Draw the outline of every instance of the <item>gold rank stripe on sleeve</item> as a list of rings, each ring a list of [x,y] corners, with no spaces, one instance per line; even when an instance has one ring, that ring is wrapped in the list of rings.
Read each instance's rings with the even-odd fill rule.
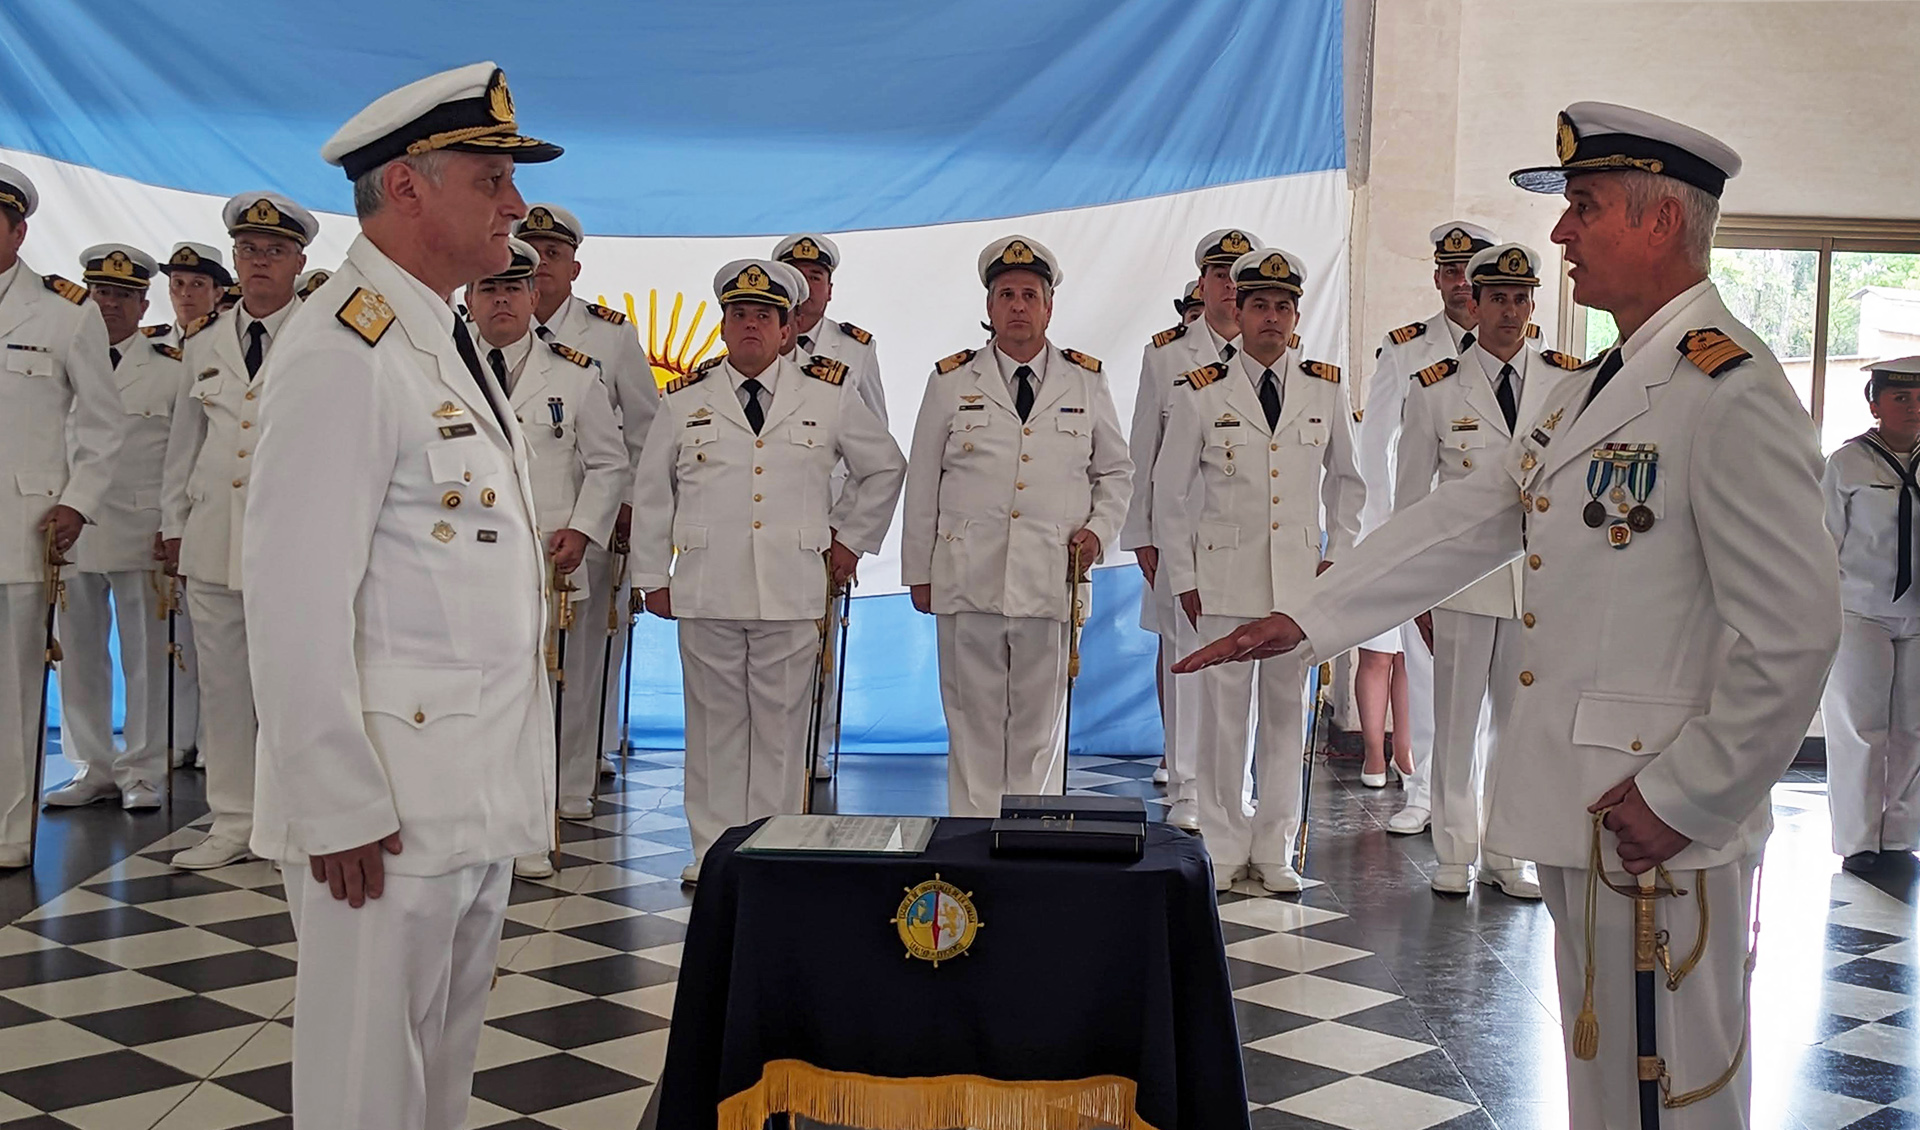
[[[158,324],[141,327],[140,331],[142,335],[150,338],[166,336],[171,332],[172,326],[168,324]]]
[[[1427,330],[1427,324],[1423,322],[1415,322],[1392,330],[1388,335],[1391,342],[1396,345],[1404,345],[1425,334]]]
[[[1723,332],[1716,328],[1702,328],[1688,331],[1677,345],[1678,350],[1687,360],[1709,376],[1716,378],[1732,368],[1751,358],[1752,354],[1741,347]]]
[[[1541,337],[1541,328],[1536,324],[1532,323],[1528,323],[1525,329],[1525,335],[1527,339],[1536,340]]]
[[[1192,389],[1198,390],[1222,378],[1227,373],[1224,365],[1216,363],[1183,374],[1181,379]]]
[[[592,366],[595,362],[593,358],[563,343],[557,342],[551,342],[549,347],[553,353],[578,366],[584,368]]]
[[[849,369],[844,363],[830,357],[814,355],[809,364],[802,369],[805,374],[832,385],[841,386]]]
[[[942,359],[936,363],[936,371],[942,375],[949,374],[966,364],[975,356],[977,350],[965,349]]]
[[[1459,363],[1457,359],[1449,358],[1425,368],[1412,375],[1414,379],[1419,381],[1423,387],[1429,387],[1446,379],[1458,371]]]
[[[1309,360],[1301,363],[1300,370],[1310,376],[1337,384],[1341,381],[1341,369],[1329,363],[1318,361]]]
[[[183,351],[175,346],[162,343],[152,343],[156,352],[174,361],[180,361],[183,357]]]
[[[1063,349],[1062,354],[1069,361],[1089,371],[1097,373],[1101,371],[1103,365],[1098,359],[1072,349]]]
[[[1186,334],[1188,329],[1187,325],[1182,324],[1157,333],[1151,340],[1154,348],[1162,348],[1171,343],[1182,338]]]
[[[370,346],[377,345],[396,317],[386,300],[378,293],[357,287],[336,314],[336,319],[359,336]]]
[[[627,316],[623,313],[602,305],[591,303],[587,305],[588,312],[592,315],[615,325],[625,325],[628,321]]]
[[[871,344],[874,335],[850,322],[842,322],[838,323],[843,333],[852,338],[861,345]]]
[[[219,320],[220,312],[216,310],[204,315],[185,326],[182,331],[182,341],[189,339]]]
[[[1290,334],[1287,347],[1290,349],[1298,349],[1301,343],[1298,333]]]
[[[1586,362],[1577,357],[1552,350],[1543,350],[1540,354],[1541,358],[1548,363],[1567,371],[1576,371],[1586,366]]]
[[[56,274],[43,275],[43,281],[47,289],[76,305],[84,304],[89,296],[86,288]]]

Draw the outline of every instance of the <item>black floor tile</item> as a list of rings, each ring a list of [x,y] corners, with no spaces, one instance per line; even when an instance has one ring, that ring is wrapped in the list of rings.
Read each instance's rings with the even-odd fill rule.
[[[1240,1040],[1243,1045],[1291,1030],[1317,1023],[1317,1019],[1292,1013],[1235,998],[1234,1007]]]
[[[1332,1083],[1349,1076],[1343,1072],[1261,1052],[1250,1048],[1242,1048],[1248,1100],[1257,1103],[1273,1103]]]
[[[132,907],[115,907],[98,911],[19,923],[20,928],[65,945],[75,945],[180,928],[181,923]]]
[[[69,948],[56,947],[0,958],[0,991],[15,989],[27,986],[117,971],[121,967]]]
[[[1243,989],[1288,975],[1287,971],[1253,962],[1227,957],[1227,962],[1230,984],[1235,989]]]
[[[202,928],[245,945],[262,948],[287,944],[297,940],[290,916],[285,913],[275,913],[251,918],[205,924]]]
[[[1920,1114],[1901,1110],[1893,1107],[1886,1107],[1874,1113],[1848,1124],[1844,1130],[1913,1130],[1920,1127]]]
[[[201,996],[188,996],[179,998],[70,1018],[69,1023],[126,1046],[135,1046],[223,1029],[263,1023],[260,1017]]]
[[[1829,1092],[1866,1101],[1886,1104],[1896,1102],[1920,1088],[1920,1071],[1820,1048],[1808,1048],[1801,1061],[1799,1083],[1804,1088]]]
[[[473,1094],[484,1101],[521,1114],[531,1114],[635,1089],[645,1084],[639,1078],[569,1055],[557,1054],[475,1073]],[[636,1102],[636,1119],[640,1106]]]
[[[676,981],[678,974],[675,968],[648,959],[624,954],[543,969],[527,971],[528,975],[596,996],[612,995],[639,988]]]
[[[1367,1077],[1415,1090],[1477,1105],[1478,1100],[1459,1069],[1445,1051],[1437,1049],[1384,1066],[1369,1073]],[[1340,1021],[1376,1031],[1389,1031],[1374,1026],[1354,1015]]]
[[[551,1047],[569,1050],[667,1027],[667,1020],[598,998],[565,1005],[525,1012],[491,1021],[489,1025],[533,1040]]]
[[[48,1019],[45,1015],[35,1010],[0,997],[0,1029],[38,1022]]]
[[[684,924],[652,914],[635,915],[560,931],[569,936],[611,948],[631,952],[684,941],[688,929]]]
[[[684,885],[673,879],[586,893],[590,897],[640,910],[655,912],[674,910],[692,906],[695,898],[695,888]]]
[[[1909,965],[1884,961],[1870,957],[1860,957],[1837,966],[1828,972],[1829,979],[1851,984],[1910,996],[1920,989],[1920,971]]]
[[[295,976],[295,961],[259,950],[248,950],[196,959],[143,969],[144,974],[196,993],[204,993]]]
[[[88,1057],[52,1063],[0,1075],[0,1090],[36,1109],[50,1111],[116,1099],[191,1082],[194,1078],[172,1067],[125,1049]]]
[[[176,872],[136,879],[118,880],[86,885],[83,889],[124,903],[139,904],[210,894],[230,892],[237,889],[234,885],[221,882],[207,874],[192,872]]]
[[[215,1081],[221,1086],[285,1114],[291,1114],[291,1063],[218,1077]]]

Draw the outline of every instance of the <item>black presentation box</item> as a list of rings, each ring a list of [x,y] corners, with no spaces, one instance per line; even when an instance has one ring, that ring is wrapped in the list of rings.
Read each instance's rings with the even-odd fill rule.
[[[1002,799],[1000,819],[1073,819],[1083,821],[1112,821],[1145,824],[1147,820],[1146,804],[1142,798],[1092,795],[1061,796],[1055,795],[1005,795]]]

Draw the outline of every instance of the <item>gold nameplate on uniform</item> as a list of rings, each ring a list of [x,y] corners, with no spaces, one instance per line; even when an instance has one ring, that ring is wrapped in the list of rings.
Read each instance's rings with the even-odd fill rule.
[[[983,404],[962,404],[957,407],[956,411],[981,411],[987,407]]]
[[[709,425],[713,422],[711,418],[706,418],[702,419],[689,419],[685,424],[686,428]]]
[[[498,533],[494,530],[483,529],[476,532],[477,541],[484,543],[496,543],[498,540]]]
[[[451,418],[460,416],[465,414],[464,409],[450,401],[445,401],[434,411],[433,416],[437,418]]]
[[[456,536],[454,528],[448,522],[440,521],[435,524],[430,532],[432,537],[444,544],[449,542]]]
[[[1479,418],[1461,418],[1452,422],[1450,431],[1457,432],[1479,430]]]
[[[438,429],[442,439],[451,439],[475,435],[477,431],[476,427],[470,423],[442,426]]]

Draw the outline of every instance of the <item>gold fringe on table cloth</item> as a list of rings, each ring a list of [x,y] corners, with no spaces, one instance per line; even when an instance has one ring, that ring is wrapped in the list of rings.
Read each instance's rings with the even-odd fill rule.
[[[775,1113],[797,1114],[829,1125],[907,1130],[1091,1130],[1108,1127],[1130,1130],[1155,1130],[1135,1112],[1136,1082],[1115,1075],[1064,1081],[1005,1081],[967,1075],[914,1078],[891,1078],[819,1069],[800,1060],[769,1061],[758,1083],[722,1101],[718,1109],[718,1130],[761,1130],[766,1120]]]

